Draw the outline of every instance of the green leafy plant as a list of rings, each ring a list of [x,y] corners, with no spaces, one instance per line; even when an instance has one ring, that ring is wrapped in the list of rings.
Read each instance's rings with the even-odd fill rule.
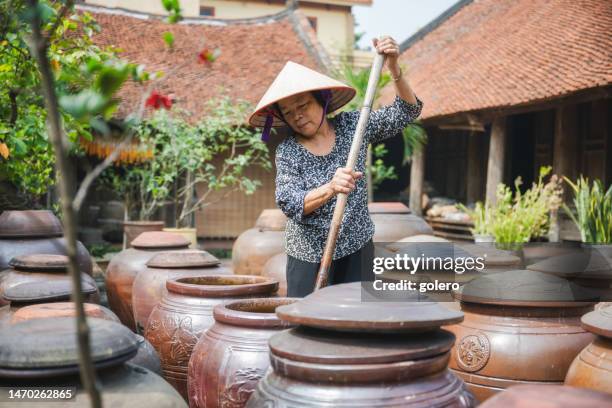
[[[507,186],[503,184],[498,185],[497,194],[497,202],[493,209],[491,232],[495,239],[496,243],[508,245],[526,243],[532,238],[546,235],[550,225],[549,214],[559,208],[561,204],[562,189],[560,180],[556,175],[552,175],[546,184],[543,179],[550,174],[552,167],[541,167],[537,182],[533,183],[531,188],[522,193],[520,189],[522,181],[519,176],[515,181],[514,192]]]
[[[462,205],[458,207],[468,214],[474,223],[473,234],[492,235],[498,245],[509,248],[527,242],[532,238],[543,236],[548,232],[550,225],[550,214],[556,212],[561,204],[562,189],[560,180],[555,174],[551,175],[547,183],[543,181],[551,172],[552,168],[548,166],[540,168],[538,180],[528,189],[523,193],[521,189],[522,181],[519,176],[514,183],[514,192],[510,187],[500,182],[497,188],[495,204],[477,202],[474,210],[469,209]]]
[[[369,169],[372,179],[372,183],[375,190],[384,180],[391,179],[397,179],[394,166],[388,166],[384,164],[383,158],[388,152],[384,144],[378,144],[372,148],[372,155],[374,159]]]
[[[427,142],[427,134],[424,127],[422,126],[421,122],[417,120],[417,121],[411,123],[403,130],[402,135],[404,143],[404,158],[402,164],[404,165],[408,163],[411,159],[414,154],[420,151]]]
[[[570,185],[574,193],[574,205],[576,214],[565,205],[563,206],[565,211],[572,219],[580,231],[582,242],[589,243],[608,244],[612,243],[612,185],[605,190],[600,180],[594,180],[591,186],[588,178],[581,177],[575,183],[566,177],[564,177],[565,181]]]
[[[470,230],[473,235],[491,235],[492,209],[488,203],[476,202],[474,209],[471,209],[462,204],[458,204],[457,207],[468,215],[472,221],[475,226]]]

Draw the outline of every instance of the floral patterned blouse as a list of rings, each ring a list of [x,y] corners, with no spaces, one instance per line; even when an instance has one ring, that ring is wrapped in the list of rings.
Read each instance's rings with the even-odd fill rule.
[[[336,132],[336,142],[329,154],[320,156],[313,154],[300,144],[294,136],[288,136],[276,149],[276,203],[289,219],[286,228],[286,250],[288,255],[303,261],[316,263],[320,262],[336,202],[336,196],[307,216],[303,212],[305,196],[308,192],[330,181],[333,177],[337,168],[345,166],[359,117],[360,111],[340,112],[329,120]],[[356,187],[349,195],[333,258],[338,259],[358,251],[371,239],[374,233],[374,226],[368,212],[366,177],[356,181]],[[422,103],[417,97],[417,104],[410,104],[397,96],[392,104],[371,112],[366,130],[364,142],[360,150],[355,170],[365,173],[367,147],[369,143],[375,143],[399,134],[407,125],[418,117],[422,108]]]

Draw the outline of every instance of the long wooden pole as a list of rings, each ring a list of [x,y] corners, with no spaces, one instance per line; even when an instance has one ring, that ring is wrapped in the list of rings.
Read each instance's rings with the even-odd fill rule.
[[[361,148],[363,143],[364,136],[376,90],[385,59],[384,55],[377,53],[373,61],[363,105],[352,142],[347,162],[345,167],[354,170],[355,165]],[[318,273],[314,289],[317,290],[327,285],[334,252],[348,197],[344,192],[337,195],[337,199],[328,235]]]

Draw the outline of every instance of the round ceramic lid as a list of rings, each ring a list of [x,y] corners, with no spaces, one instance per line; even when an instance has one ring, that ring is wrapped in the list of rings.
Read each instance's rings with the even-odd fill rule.
[[[263,230],[278,231],[284,231],[286,228],[287,218],[283,212],[279,209],[264,209],[256,221],[255,227]]]
[[[453,293],[454,297],[460,301],[473,303],[515,306],[544,307],[583,307],[587,304],[594,303],[598,298],[596,294],[564,279],[553,275],[527,270],[513,270],[488,274],[474,279]]]
[[[0,336],[0,378],[32,378],[53,376],[78,373],[78,350],[75,319],[70,317],[57,317],[53,318],[31,320],[14,324]],[[135,336],[127,327],[115,322],[94,318],[88,318],[91,353],[94,364],[98,367],[115,365],[125,361],[134,356],[138,349],[138,342]]]
[[[198,250],[185,250],[183,251],[172,251],[162,252],[155,255],[148,261],[146,265],[153,268],[202,268],[220,265],[220,260],[206,251]]]
[[[30,303],[54,301],[69,300],[71,295],[72,287],[72,283],[70,277],[66,276],[65,279],[55,279],[47,281],[24,282],[10,287],[5,290],[2,297],[10,302],[25,303]],[[96,293],[97,288],[93,283],[82,280],[82,294],[89,295]]]
[[[29,254],[13,257],[8,264],[16,270],[27,271],[37,271],[60,272],[66,272],[68,267],[69,258],[65,255],[47,254]]]
[[[424,333],[405,333],[395,334],[363,333],[357,336],[353,333],[315,329],[302,326],[284,331],[271,337],[269,343],[271,352],[277,356],[297,361],[326,364],[380,364],[419,359],[441,354],[449,351],[455,340],[455,336],[448,331],[440,330]]]
[[[363,290],[360,282],[351,283],[329,286],[314,292],[298,302],[277,308],[276,313],[281,319],[294,324],[341,331],[401,332],[433,330],[443,325],[458,323],[463,320],[463,313],[450,310],[416,292],[384,291],[376,292],[376,297],[369,295],[367,290]],[[371,301],[363,301],[362,296],[366,299]]]
[[[373,202],[368,204],[368,210],[370,214],[407,214],[411,212],[409,208],[404,204],[400,202]]]
[[[400,381],[418,377],[423,377],[446,369],[448,363],[449,353],[455,339],[452,333],[442,330],[438,330],[416,334],[398,334],[360,333],[358,337],[353,333],[345,333],[302,327],[283,331],[271,337],[269,343],[271,352],[270,357],[272,368],[285,376],[304,380],[331,383]]]
[[[582,316],[581,321],[583,327],[587,330],[595,334],[603,336],[603,337],[612,338],[612,303],[605,302],[601,306],[593,311]]]
[[[131,242],[131,245],[136,248],[148,249],[165,248],[186,248],[192,243],[182,235],[169,232],[161,231],[148,231],[142,233]]]
[[[46,210],[27,210],[25,211],[5,211],[0,214],[0,238],[39,237],[58,237],[63,235],[62,225],[58,218],[50,211]]]
[[[577,249],[571,253],[549,258],[528,266],[527,269],[556,275],[564,277],[575,278],[608,279],[612,281],[612,260],[607,258],[598,251],[585,249]]]

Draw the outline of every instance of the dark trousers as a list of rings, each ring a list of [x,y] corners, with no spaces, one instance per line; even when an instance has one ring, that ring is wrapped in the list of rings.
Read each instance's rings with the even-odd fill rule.
[[[367,280],[372,280],[373,270],[374,245],[371,239],[359,250],[342,258],[333,261],[330,270],[329,281],[329,285]],[[290,297],[303,297],[313,292],[320,263],[305,262],[288,255],[286,274],[287,282],[287,295]]]

